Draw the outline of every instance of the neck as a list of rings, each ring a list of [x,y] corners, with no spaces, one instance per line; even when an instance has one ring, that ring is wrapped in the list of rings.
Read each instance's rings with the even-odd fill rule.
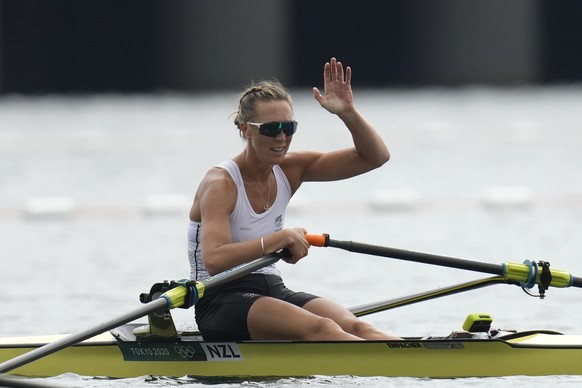
[[[251,180],[254,179],[259,182],[263,182],[269,180],[272,170],[272,166],[268,165],[266,166],[260,162],[256,157],[249,156],[248,152],[243,152],[240,156],[238,160],[239,169],[241,169],[243,176],[251,177]]]
[[[249,161],[246,154],[242,154],[240,159],[241,163],[239,165],[240,169],[242,166],[241,173],[247,187],[247,193],[249,193],[249,186],[254,188],[250,192],[256,191],[259,195],[255,197],[261,200],[261,206],[265,210],[269,210],[272,204],[271,201],[271,183],[272,167],[269,167],[264,173],[259,171],[259,169],[251,170]]]

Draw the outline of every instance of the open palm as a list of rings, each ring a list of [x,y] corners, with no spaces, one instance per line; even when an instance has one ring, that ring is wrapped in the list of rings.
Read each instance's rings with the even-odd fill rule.
[[[344,73],[343,65],[334,58],[329,62],[324,65],[324,94],[321,93],[318,88],[313,87],[314,96],[323,108],[334,114],[338,114],[353,109],[353,97],[351,87],[351,69],[348,65]]]

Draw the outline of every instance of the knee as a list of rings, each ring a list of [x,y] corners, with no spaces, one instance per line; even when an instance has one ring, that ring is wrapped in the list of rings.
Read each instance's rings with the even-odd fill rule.
[[[353,335],[357,336],[361,338],[366,338],[373,332],[377,331],[377,329],[369,323],[356,318],[350,321],[345,328],[345,331]]]
[[[345,330],[349,333],[360,338],[368,340],[401,340],[401,338],[384,332],[380,330],[373,325],[367,322],[356,319],[344,326]]]
[[[317,317],[312,320],[309,325],[306,325],[307,330],[306,331],[304,340],[320,340],[337,339],[346,334],[341,327],[337,323],[331,319],[323,317]]]

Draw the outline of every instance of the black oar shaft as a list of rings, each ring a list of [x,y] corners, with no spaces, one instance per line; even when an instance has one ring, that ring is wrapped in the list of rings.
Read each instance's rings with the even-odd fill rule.
[[[78,343],[99,334],[107,331],[164,308],[168,308],[168,300],[164,298],[159,298],[148,303],[142,307],[113,320],[103,323],[84,331],[66,337],[38,348],[0,364],[0,373],[5,373],[43,357]],[[289,253],[284,252],[280,252],[265,256],[214,276],[203,281],[204,289],[211,289],[250,273],[258,269],[274,263]]]
[[[213,276],[203,281],[206,289],[214,288],[226,283],[232,281],[245,275],[272,264],[273,264],[289,253],[283,252],[271,254],[234,268]]]
[[[572,282],[571,286],[574,287],[582,288],[582,278],[578,277],[572,277]]]
[[[342,249],[353,252],[417,262],[479,272],[503,276],[505,271],[503,265],[461,259],[400,249],[366,244],[349,241],[343,241],[328,239],[328,246]]]
[[[325,233],[321,235],[305,234],[306,238],[312,246],[333,247],[353,252],[397,259],[479,272],[501,276],[509,282],[519,283],[524,287],[530,288],[537,284],[547,289],[548,286],[559,287],[575,287],[582,288],[582,278],[575,277],[565,271],[549,269],[549,263],[541,261],[537,263],[527,260],[522,263],[507,262],[503,264],[493,264],[480,261],[475,261],[393,248],[366,244],[349,241],[333,240]]]
[[[168,302],[165,299],[161,298],[148,303],[142,307],[115,319],[107,322],[102,323],[92,328],[66,337],[11,359],[1,364],[0,365],[0,373],[5,373],[43,357],[90,338],[100,333],[107,331],[124,324],[166,307]]]

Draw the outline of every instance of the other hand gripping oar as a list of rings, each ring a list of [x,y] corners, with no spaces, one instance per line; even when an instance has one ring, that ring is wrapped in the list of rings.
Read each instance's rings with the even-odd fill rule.
[[[89,329],[48,344],[0,364],[0,373],[5,373],[9,371],[87,339],[159,310],[163,309],[190,306],[194,305],[203,295],[205,290],[209,290],[271,264],[288,255],[285,250],[277,253],[271,254],[211,277],[201,282],[193,282],[187,281],[174,283],[176,286],[142,307],[110,321],[102,323]]]
[[[498,265],[488,263],[455,258],[373,245],[349,241],[332,240],[328,234],[317,235],[305,234],[310,245],[322,247],[333,247],[353,252],[417,262],[485,273],[501,276],[509,282],[520,283],[523,288],[530,288],[537,284],[546,289],[550,286],[557,287],[577,287],[582,288],[582,278],[575,277],[566,272],[549,268],[549,263],[543,262],[538,263],[527,260],[523,263],[507,262]],[[540,287],[540,292],[544,291]]]

